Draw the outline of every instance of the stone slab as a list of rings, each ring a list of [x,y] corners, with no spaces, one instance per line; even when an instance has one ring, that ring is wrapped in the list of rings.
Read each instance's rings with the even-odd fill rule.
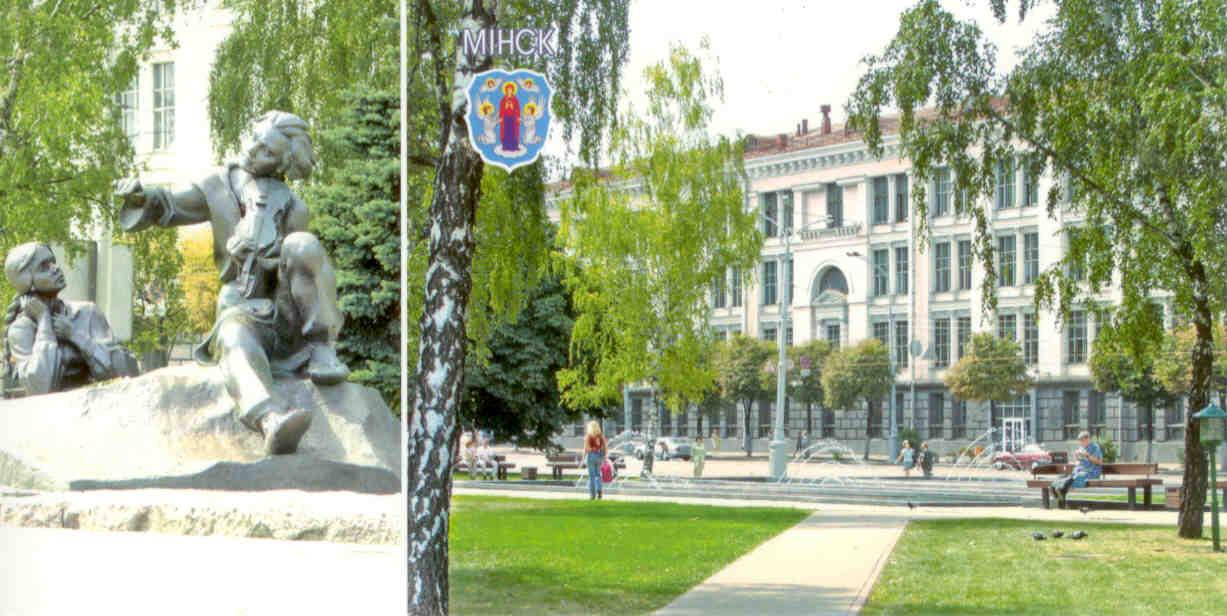
[[[135,490],[44,493],[26,490],[0,489],[0,527],[50,528],[89,531],[120,531],[188,535],[203,535],[388,545],[399,545],[403,502],[398,495],[382,496],[349,492],[306,492],[294,490],[261,492],[221,492],[202,490]]]

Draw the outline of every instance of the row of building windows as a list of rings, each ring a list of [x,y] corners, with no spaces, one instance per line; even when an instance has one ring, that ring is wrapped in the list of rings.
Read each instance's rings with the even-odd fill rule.
[[[153,150],[158,151],[169,149],[173,145],[175,137],[175,74],[173,61],[152,64],[152,102]],[[115,102],[120,123],[123,130],[135,147],[137,138],[140,134],[141,118],[139,101],[140,97],[140,82],[139,75],[133,79],[128,89],[115,95]]]
[[[1025,166],[1012,159],[996,163],[994,176],[993,197],[994,210],[1037,207],[1039,201],[1038,177],[1028,173]],[[870,201],[870,222],[875,225],[907,222],[909,208],[909,181],[906,173],[872,177],[868,182]],[[767,237],[779,237],[782,229],[793,228],[793,194],[791,190],[766,193],[762,194],[763,231]],[[949,168],[936,169],[931,189],[930,214],[934,217],[950,216],[953,211],[953,177]],[[831,227],[843,226],[843,187],[833,183],[825,186],[828,215]],[[1020,175],[1022,179],[1022,199],[1016,199],[1017,179]]]
[[[1074,440],[1079,432],[1088,428],[1093,434],[1110,433],[1105,394],[1094,390],[1067,389],[1060,392],[1060,408],[1041,412],[1046,433],[1052,438]],[[895,410],[897,425],[916,427],[924,438],[969,438],[968,405],[943,391],[930,391],[921,403],[927,403],[909,425],[909,396],[904,392],[896,393]],[[1166,439],[1182,439],[1185,420],[1184,404],[1176,401],[1156,409],[1150,414],[1140,407],[1134,416],[1132,429],[1136,431],[1137,440],[1155,439],[1158,435],[1156,428],[1162,428]],[[837,412],[823,407],[812,408],[809,416],[812,424],[806,425],[806,413],[796,404],[787,404],[788,427],[823,437],[835,437]],[[990,405],[990,425],[1001,426],[1004,419],[1022,419],[1028,427],[1027,434],[1032,434],[1031,419],[1032,395],[1025,394],[1007,402]],[[717,433],[726,438],[741,435],[743,420],[740,409],[730,405],[723,411],[724,427],[718,418],[708,416],[703,436]],[[657,408],[656,426],[663,435],[687,436],[695,419],[693,411],[675,416],[663,408]],[[650,407],[639,397],[631,399],[630,426],[623,426],[625,415],[615,414],[608,419],[617,426],[616,430],[645,428],[646,412]],[[868,421],[870,437],[881,438],[887,434],[886,400],[870,403]],[[771,413],[765,400],[759,403],[757,419],[752,428],[756,437],[766,438],[772,435]],[[583,422],[578,422],[573,436],[583,436]],[[947,409],[951,415],[947,424]]]

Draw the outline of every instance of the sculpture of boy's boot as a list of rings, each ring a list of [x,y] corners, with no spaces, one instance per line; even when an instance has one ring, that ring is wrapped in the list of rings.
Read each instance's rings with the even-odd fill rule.
[[[311,424],[312,417],[310,412],[300,409],[289,409],[269,412],[260,419],[260,430],[264,438],[266,454],[271,455],[291,454],[295,452],[299,443]]]
[[[307,367],[307,374],[313,382],[319,385],[334,385],[342,382],[349,376],[349,369],[337,357],[334,345],[323,343],[313,343],[311,347],[311,352]]]

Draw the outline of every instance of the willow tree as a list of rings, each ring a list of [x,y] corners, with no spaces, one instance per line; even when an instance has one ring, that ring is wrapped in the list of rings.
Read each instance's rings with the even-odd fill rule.
[[[130,87],[137,74],[140,55],[159,41],[169,40],[168,23],[182,3],[178,0],[62,0],[54,2],[5,2],[0,8],[0,97],[0,255],[15,245],[29,241],[63,242],[74,238],[73,232],[106,219],[113,182],[125,176],[131,168],[132,149],[120,121],[121,110],[115,98]],[[12,289],[0,284],[0,303],[6,304]],[[117,23],[129,24],[128,28],[116,28]]]
[[[477,264],[489,236],[492,280],[505,283],[491,289],[506,293],[490,301],[518,307],[543,272],[531,264],[545,264],[546,243],[517,241],[517,229],[541,239],[545,234],[525,225],[544,219],[544,201],[496,200],[489,217],[479,210],[483,192],[498,184],[468,140],[466,89],[475,74],[498,65],[540,69],[554,86],[553,121],[569,143],[576,143],[583,161],[594,165],[612,118],[628,41],[628,0],[525,0],[494,3],[477,0],[444,3],[418,0],[408,3],[407,56],[408,150],[408,242],[410,266],[420,266],[425,285],[409,293],[410,302],[420,297],[422,310],[411,329],[418,338],[408,424],[406,479],[408,483],[408,611],[417,614],[442,614],[448,611],[448,527],[458,408],[462,402],[466,355],[470,349],[468,325]],[[489,27],[557,25],[556,56],[536,58],[493,58],[484,51],[459,48],[459,41]],[[497,272],[518,272],[513,263],[527,263],[530,270],[524,284],[508,284],[513,275],[498,277]],[[482,217],[491,221],[506,220],[511,226],[496,226],[483,235]],[[511,176],[530,172],[540,184],[540,166],[514,171]]]
[[[1189,316],[1195,331],[1190,407],[1200,408],[1208,402],[1212,364],[1212,318],[1224,305],[1227,252],[1221,248],[1227,199],[1227,78],[1227,1],[1159,2],[1152,0],[1068,0],[1055,2],[1055,12],[1009,72],[999,75],[996,49],[973,23],[960,21],[933,0],[923,0],[902,15],[898,33],[882,54],[866,58],[867,69],[847,106],[852,126],[861,129],[872,152],[883,151],[879,115],[884,108],[898,108],[901,152],[910,160],[917,187],[913,194],[922,236],[926,230],[926,188],[941,166],[953,171],[956,213],[971,219],[975,228],[974,253],[985,263],[984,304],[996,305],[990,196],[997,172],[1020,168],[1027,177],[1056,177],[1046,195],[1046,214],[1080,230],[1068,235],[1068,250],[1060,266],[1043,271],[1036,283],[1037,304],[1058,307],[1060,314],[1119,279],[1121,297],[1119,325],[1128,336],[1146,326],[1134,308],[1157,291],[1169,292],[1178,311]],[[1207,465],[1195,420],[1187,420],[1183,484],[1191,488],[1179,514],[1179,535],[1201,537]],[[1005,0],[989,1],[997,20],[1006,21],[1009,8]],[[1039,0],[1020,0],[1017,13],[1022,20]]]
[[[571,196],[561,199],[560,243],[579,267],[570,269],[565,280],[572,293],[577,315],[572,335],[572,366],[558,373],[565,403],[580,407],[597,407],[619,398],[622,386],[647,381],[658,393],[655,398],[674,412],[702,401],[716,377],[711,362],[703,361],[710,339],[708,291],[733,268],[751,269],[762,245],[754,213],[745,207],[741,142],[708,133],[713,104],[722,98],[722,80],[704,68],[702,59],[675,45],[667,59],[644,70],[648,102],[644,112],[629,108],[612,135],[613,166],[605,173],[575,172]]]
[[[293,112],[306,120],[315,129],[312,135],[321,164],[317,181],[326,180],[344,144],[336,143],[323,131],[341,122],[353,92],[357,88],[395,90],[399,80],[400,3],[396,0],[321,0],[313,2],[269,2],[265,0],[227,0],[226,7],[233,13],[232,30],[219,46],[209,78],[209,124],[216,157],[220,159],[237,148],[250,120],[273,108]]]

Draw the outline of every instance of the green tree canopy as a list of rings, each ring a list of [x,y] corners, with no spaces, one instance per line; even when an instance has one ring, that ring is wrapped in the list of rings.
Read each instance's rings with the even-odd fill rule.
[[[776,345],[738,332],[727,340],[717,344],[714,356],[714,366],[722,398],[740,407],[742,413],[743,447],[748,457],[751,453],[752,431],[750,423],[750,416],[754,402],[763,399],[771,390],[772,375],[769,370],[778,352]]]
[[[879,402],[888,396],[895,376],[891,369],[889,352],[884,344],[876,338],[869,338],[849,347],[837,349],[829,353],[823,363],[821,379],[825,406],[832,409],[850,410],[862,403],[868,406]],[[864,457],[868,459],[872,422],[871,414],[866,413],[866,436]]]
[[[530,293],[527,304],[514,321],[499,323],[491,332],[487,343],[488,355],[483,361],[466,361],[465,403],[461,410],[462,423],[492,430],[499,440],[515,439],[519,445],[543,450],[552,445],[552,439],[565,424],[575,421],[581,414],[562,405],[555,373],[565,366],[573,321],[568,294],[557,277],[547,276]]]
[[[401,248],[399,238],[400,157],[400,102],[395,90],[375,90],[360,89],[344,96],[348,106],[324,134],[337,146],[336,168],[328,182],[307,184],[303,194],[312,212],[311,227],[328,252],[337,275],[338,304],[346,320],[337,344],[338,356],[352,368],[350,380],[376,388],[392,409],[399,414],[401,385],[400,328],[400,272]]]
[[[914,180],[913,200],[923,239],[927,220],[926,188],[941,167],[953,170],[955,214],[969,218],[975,227],[974,253],[984,263],[983,301],[990,310],[996,303],[992,211],[995,184],[1019,171],[1033,179],[1046,172],[1055,179],[1045,201],[1049,216],[1066,222],[1068,248],[1059,267],[1046,269],[1036,282],[1036,302],[1056,306],[1063,315],[1075,304],[1119,280],[1122,310],[1120,324],[1128,336],[1141,330],[1137,307],[1158,291],[1169,292],[1178,311],[1189,315],[1197,333],[1190,400],[1193,406],[1205,405],[1210,387],[1212,315],[1221,313],[1227,293],[1227,252],[1221,249],[1227,188],[1227,69],[1227,0],[1186,2],[1063,0],[1008,74],[998,75],[997,50],[974,23],[960,21],[934,0],[922,0],[902,14],[899,31],[882,54],[866,58],[866,70],[847,106],[852,127],[861,129],[873,153],[883,152],[879,116],[884,109],[897,108],[902,156],[909,159]],[[1192,495],[1181,504],[1180,535],[1200,537],[1206,468],[1196,423],[1190,419],[1185,429],[1185,484]],[[1008,0],[990,0],[997,19],[1006,19]],[[1037,0],[1020,0],[1021,18]]]
[[[394,89],[399,81],[399,59],[400,3],[395,0],[321,0],[310,2],[251,0],[227,0],[226,7],[233,12],[232,30],[218,48],[209,78],[209,123],[217,159],[236,151],[250,120],[273,108],[298,114],[314,128],[321,176],[326,177],[345,144],[331,141],[326,131],[343,120],[351,103],[350,92],[361,88]]]
[[[958,400],[982,402],[989,401],[1001,403],[1009,401],[1028,392],[1032,384],[1018,344],[1013,340],[999,338],[990,333],[979,333],[972,336],[965,353],[945,374],[944,383]]]
[[[0,88],[0,254],[25,241],[67,242],[79,231],[107,219],[113,181],[126,175],[131,166],[132,149],[120,124],[115,96],[129,87],[136,75],[141,54],[159,41],[169,40],[168,23],[182,3],[178,0],[63,0],[54,2],[5,2],[0,9]],[[0,304],[7,304],[13,289],[0,284]]]
[[[1197,333],[1193,327],[1185,325],[1176,328],[1165,335],[1155,361],[1154,373],[1155,377],[1165,390],[1176,396],[1190,395],[1193,388],[1193,352],[1197,339]],[[1227,387],[1227,330],[1222,323],[1217,323],[1213,329],[1214,344],[1213,348],[1214,362],[1212,374],[1212,382],[1220,387]]]
[[[739,142],[708,134],[713,104],[723,95],[721,78],[705,69],[702,59],[675,45],[668,59],[644,70],[650,93],[646,112],[629,112],[611,138],[616,164],[608,176],[582,171],[574,173],[572,195],[561,200],[560,244],[580,268],[570,270],[566,278],[578,314],[571,341],[574,364],[558,375],[566,402],[579,406],[596,406],[617,398],[624,383],[652,381],[672,410],[702,399],[715,376],[697,360],[709,340],[707,291],[733,267],[750,269],[762,244],[753,213],[744,208],[742,152]]]
[[[835,350],[831,343],[822,339],[814,339],[800,345],[793,346],[788,349],[788,355],[791,365],[791,376],[789,384],[790,395],[793,400],[805,405],[807,413],[806,430],[812,429],[812,405],[823,403],[824,393],[822,386],[822,367],[828,355]]]
[[[1114,322],[1102,322],[1098,328],[1089,361],[1093,383],[1097,390],[1105,392],[1119,392],[1124,399],[1149,409],[1170,399],[1173,395],[1156,376],[1156,367],[1165,337],[1162,320],[1157,318],[1151,328],[1147,329],[1143,336],[1126,336]]]

